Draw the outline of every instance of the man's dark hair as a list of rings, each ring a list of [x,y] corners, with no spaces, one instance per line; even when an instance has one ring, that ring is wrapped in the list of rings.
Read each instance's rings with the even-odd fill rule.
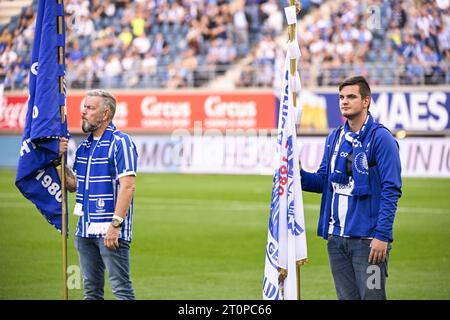
[[[354,76],[346,79],[339,85],[339,91],[341,91],[343,87],[353,85],[358,85],[360,94],[362,99],[363,99],[368,96],[370,97],[371,95],[371,90],[368,83],[364,77],[362,76]]]

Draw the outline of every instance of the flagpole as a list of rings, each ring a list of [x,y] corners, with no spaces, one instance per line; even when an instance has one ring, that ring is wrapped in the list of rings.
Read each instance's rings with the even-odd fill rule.
[[[295,41],[296,33],[296,23],[288,25],[289,38],[289,42],[293,42]],[[297,59],[295,57],[294,59],[290,59],[290,75],[295,78],[297,69],[297,62],[296,64]],[[300,11],[300,4],[298,0],[290,0],[290,5],[292,6],[296,5],[296,13],[297,15]],[[296,91],[292,92],[293,97],[293,101],[294,109],[297,105],[296,100],[297,95]]]
[[[63,288],[63,299],[68,301],[67,274],[67,267],[68,263],[67,254],[67,211],[67,203],[65,179],[65,163],[66,161],[64,152],[61,157],[61,176],[60,174],[61,181],[62,207],[61,205],[62,222],[61,233],[62,255]],[[59,35],[62,35],[64,26],[63,16],[58,16],[57,31]],[[60,65],[64,65],[64,51],[62,46],[58,46],[58,62]],[[64,95],[64,76],[59,76],[59,92]],[[60,108],[61,120],[61,124],[63,124],[65,120],[65,107],[63,104]],[[60,5],[64,2],[61,0],[57,0],[58,4]]]
[[[298,300],[301,300],[301,266],[308,263],[308,259],[304,259],[297,261],[296,265],[297,283],[297,296]],[[295,42],[297,34],[296,29],[296,23],[288,24],[289,42]],[[294,59],[290,59],[290,74],[293,79],[295,79],[297,71],[297,58],[292,58]],[[296,6],[296,14],[298,14],[301,9],[299,0],[290,0],[290,6]],[[297,91],[293,89],[292,93],[293,103],[294,108],[298,107],[297,106]]]
[[[301,301],[301,291],[300,268],[300,264],[298,263],[296,264],[297,280],[297,299]],[[289,41],[289,42],[293,42],[295,41],[296,33],[296,23],[288,25]],[[297,62],[296,64],[297,59],[295,57],[294,59],[290,59],[290,73],[291,77],[295,78],[297,69]],[[296,13],[297,15],[300,10],[300,4],[298,0],[297,1],[293,0],[290,0],[290,5],[292,6],[296,5]],[[297,106],[297,93],[295,90],[292,91],[293,105],[295,109]]]
[[[67,267],[68,263],[67,254],[67,220],[66,203],[67,199],[66,195],[65,176],[65,158],[64,153],[61,157],[61,175],[60,173],[61,179],[61,191],[62,199],[61,197],[62,203],[61,209],[62,219],[61,235],[62,253],[62,261],[63,283],[63,299],[68,300],[67,275]],[[61,106],[61,117],[65,116],[64,107],[65,106]]]

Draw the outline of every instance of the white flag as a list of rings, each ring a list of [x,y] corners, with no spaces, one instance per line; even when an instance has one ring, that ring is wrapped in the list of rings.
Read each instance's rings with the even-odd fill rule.
[[[300,179],[299,156],[296,140],[295,113],[292,92],[298,92],[300,88],[300,80],[296,72],[295,78],[291,76],[289,70],[291,53],[288,49],[284,66],[280,102],[277,141],[277,151],[275,163],[275,171],[273,181],[272,194],[266,251],[265,268],[263,286],[263,298],[278,300],[297,300],[297,283],[296,262],[307,258],[307,250],[302,192]],[[287,275],[280,280],[280,272]]]

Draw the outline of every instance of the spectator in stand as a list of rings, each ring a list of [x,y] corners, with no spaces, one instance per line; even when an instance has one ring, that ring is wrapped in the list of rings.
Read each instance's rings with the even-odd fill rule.
[[[220,55],[220,40],[216,39],[215,40],[211,42],[206,58],[206,62],[208,66],[216,72],[214,66],[218,64]]]
[[[251,64],[245,64],[243,67],[242,71],[240,74],[239,80],[236,82],[236,86],[239,87],[249,87],[253,86],[254,82],[253,78],[254,70]]]
[[[230,10],[233,17],[233,21],[234,31],[236,38],[237,50],[243,53],[247,52],[248,48],[248,41],[249,37],[248,33],[249,29],[247,18],[244,11],[245,5],[245,0],[237,0],[232,5]]]
[[[145,21],[143,17],[143,15],[141,11],[137,11],[135,14],[137,15],[131,19],[132,32],[134,36],[140,38],[138,37],[144,36],[145,38],[144,29],[145,25]]]
[[[227,39],[227,40],[221,42],[219,46],[218,55],[218,59],[217,63],[219,71],[219,73],[224,73],[236,58],[236,48],[234,47],[231,39]]]
[[[0,36],[0,52],[3,52],[7,47],[11,46],[13,38],[13,36],[11,32],[9,32],[8,28],[4,28]]]
[[[190,28],[186,36],[187,42],[188,47],[189,47],[194,50],[195,55],[199,54],[201,48],[203,44],[202,34],[201,33],[200,24],[199,20],[195,19],[194,18],[191,22]]]
[[[450,28],[445,29],[441,24],[437,29],[437,36],[439,52],[441,55],[445,55],[446,51],[450,51]]]
[[[85,57],[85,55],[82,49],[81,49],[78,41],[74,41],[71,46],[69,43],[68,57],[70,60],[76,63],[76,62]]]
[[[176,62],[172,64],[173,68],[173,79],[168,81],[168,87],[173,88],[188,87],[192,87],[195,80],[194,77],[194,73],[198,65],[198,62],[193,50],[188,48],[182,53],[181,60],[177,60]]]
[[[421,84],[421,79],[423,79],[424,73],[424,69],[419,60],[416,56],[411,57],[411,62],[406,65],[406,70],[407,80],[406,78],[407,83],[404,84],[407,84],[417,85]]]
[[[74,22],[75,24],[76,31],[78,36],[88,37],[92,35],[95,31],[95,25],[93,21],[90,17],[79,15],[77,21]]]
[[[2,64],[4,66],[11,66],[14,64],[18,57],[17,53],[14,51],[11,45],[9,45],[9,47],[8,45],[2,54],[1,53],[0,60],[0,64]]]
[[[118,37],[122,44],[122,51],[127,51],[133,41],[133,35],[131,31],[130,27],[126,26],[119,35]]]
[[[393,3],[391,17],[392,27],[402,29],[404,28],[407,20],[407,16],[406,12],[402,6],[402,2],[400,1],[396,1]]]
[[[166,42],[162,33],[157,33],[151,49],[151,53],[155,56],[158,56],[162,54],[163,50],[166,45]]]
[[[276,35],[280,34],[283,30],[283,20],[284,18],[281,11],[278,6],[277,2],[274,0],[269,0],[261,5],[261,11],[267,18],[264,23],[263,28],[268,31],[272,32]]]
[[[85,79],[86,81],[86,86],[82,86],[84,87],[91,88],[98,88],[99,86],[100,79],[102,78],[102,69],[103,71],[105,65],[105,61],[101,58],[101,56],[99,52],[97,52],[92,55],[87,57],[85,61],[86,73]]]
[[[132,46],[131,45],[132,50],[135,50],[142,55],[143,55],[150,50],[151,46],[151,44],[149,40],[145,34],[143,32],[141,35],[133,39]]]
[[[442,76],[442,71],[439,65],[439,59],[437,53],[432,50],[429,46],[424,46],[421,64],[424,66],[425,78],[425,84],[435,84],[439,82],[439,80]]]
[[[123,83],[124,87],[131,88],[136,87],[139,82],[139,73],[141,61],[140,54],[135,50],[128,50],[125,54],[121,61],[121,65],[123,74]]]
[[[151,52],[147,52],[144,57],[141,64],[140,63],[140,68],[139,72],[142,83],[145,86],[154,86],[153,83],[155,81],[157,70],[157,59],[153,56]]]
[[[103,81],[102,86],[102,87],[109,88],[116,88],[120,87],[120,77],[122,73],[123,69],[118,55],[114,54],[111,54],[108,59],[105,66],[105,70],[103,74],[103,79],[100,79]]]

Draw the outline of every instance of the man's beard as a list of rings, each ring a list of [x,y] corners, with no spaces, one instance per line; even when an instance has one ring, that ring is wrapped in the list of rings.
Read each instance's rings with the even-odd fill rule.
[[[84,133],[87,133],[96,131],[101,125],[101,120],[95,121],[97,122],[93,124],[88,122],[87,120],[82,120],[82,129]]]

